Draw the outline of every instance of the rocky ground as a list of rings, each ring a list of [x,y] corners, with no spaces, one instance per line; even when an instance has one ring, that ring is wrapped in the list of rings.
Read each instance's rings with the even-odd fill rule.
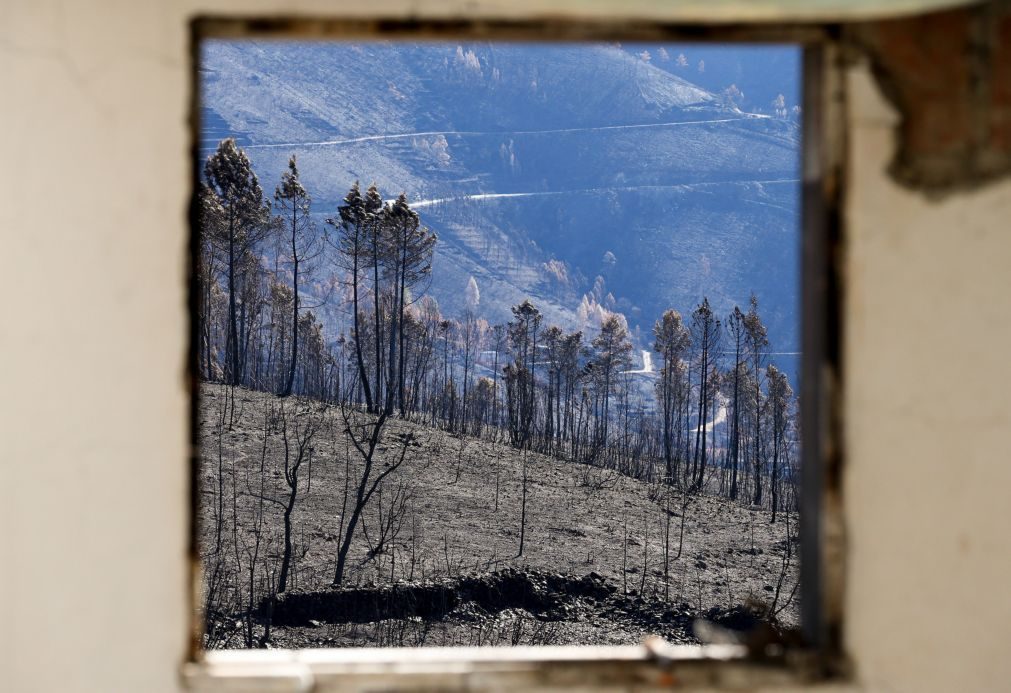
[[[709,496],[695,497],[684,507],[679,496],[668,502],[663,489],[603,470],[533,454],[527,456],[527,515],[523,555],[518,555],[523,457],[508,445],[452,435],[413,423],[393,421],[380,453],[382,465],[394,459],[396,436],[410,431],[416,437],[404,465],[384,481],[382,496],[375,496],[354,539],[343,589],[331,590],[347,472],[353,476],[338,410],[289,399],[283,405],[293,413],[322,417],[326,425],[315,440],[311,468],[303,467],[298,500],[292,513],[294,557],[287,595],[271,603],[269,585],[275,584],[282,545],[282,509],[276,501],[258,502],[261,468],[266,498],[284,499],[283,440],[269,425],[270,413],[282,401],[265,393],[203,385],[198,421],[200,438],[198,527],[207,584],[217,568],[212,647],[244,647],[244,612],[252,612],[254,640],[259,645],[269,621],[271,646],[507,645],[512,644],[633,644],[654,633],[675,642],[696,642],[692,624],[699,617],[740,626],[756,614],[774,613],[784,628],[798,624],[797,516],[781,514],[774,525],[767,511]],[[401,506],[392,539],[375,552],[378,529]]]

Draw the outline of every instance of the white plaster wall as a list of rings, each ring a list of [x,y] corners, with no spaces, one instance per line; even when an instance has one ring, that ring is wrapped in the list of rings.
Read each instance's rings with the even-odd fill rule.
[[[864,69],[857,69],[849,79],[851,128],[845,347],[847,472],[844,485],[850,534],[847,613],[849,646],[861,677],[873,691],[1011,691],[1011,509],[1007,496],[1011,481],[1011,180],[937,203],[898,188],[883,173],[893,148],[892,115]]]
[[[5,0],[0,10],[0,289],[4,306],[0,323],[0,598],[0,688],[12,691],[171,691],[179,689],[178,668],[186,652],[186,398],[184,393],[188,58],[186,21],[196,11],[278,12],[294,7],[313,14],[411,8],[453,13],[463,2],[386,0],[369,3],[254,1],[162,2]],[[863,688],[878,691],[1005,690],[1011,680],[1010,507],[1008,348],[1011,317],[1011,182],[935,204],[896,188],[882,173],[891,147],[891,117],[863,71],[852,77],[852,189],[849,199],[846,325],[848,471],[846,482],[850,553],[847,641]],[[619,3],[638,16],[696,17],[676,3]],[[499,12],[544,11],[548,0],[513,0]],[[601,1],[583,5],[606,15],[618,6]],[[717,15],[737,3],[708,2]]]

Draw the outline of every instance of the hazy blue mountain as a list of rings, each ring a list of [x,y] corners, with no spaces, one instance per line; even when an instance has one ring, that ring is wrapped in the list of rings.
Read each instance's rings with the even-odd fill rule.
[[[223,136],[234,136],[250,155],[265,190],[271,190],[294,152],[319,220],[331,215],[353,181],[376,182],[386,198],[404,191],[440,238],[431,292],[449,314],[462,308],[463,290],[472,274],[480,287],[483,315],[494,322],[508,318],[508,308],[529,295],[553,322],[578,327],[584,294],[625,315],[647,349],[652,322],[669,306],[687,313],[706,295],[722,315],[747,302],[751,290],[758,294],[776,352],[798,351],[799,135],[794,112],[777,118],[771,103],[781,93],[788,111],[798,102],[798,51],[788,48],[729,49],[676,46],[580,46],[456,44],[209,42],[202,53],[203,139],[208,152]],[[732,83],[745,95],[731,102],[722,91]],[[796,364],[786,357],[775,359],[792,372]],[[676,64],[683,51],[689,64]]]
[[[774,115],[776,108],[775,102],[779,96],[783,96],[783,105],[790,117],[796,118],[799,114],[793,110],[801,103],[799,71],[800,67],[800,50],[776,45],[678,44],[652,44],[636,43],[624,45],[624,49],[633,56],[647,60],[651,65],[705,88],[723,100],[732,94],[735,106],[750,112]]]

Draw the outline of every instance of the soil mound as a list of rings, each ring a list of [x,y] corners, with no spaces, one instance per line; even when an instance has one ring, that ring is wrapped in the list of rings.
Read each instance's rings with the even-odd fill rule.
[[[548,572],[506,569],[490,573],[468,575],[453,580],[429,581],[422,583],[399,583],[387,586],[350,588],[288,593],[278,596],[273,605],[271,619],[275,625],[302,626],[313,622],[336,623],[367,623],[391,619],[420,618],[426,620],[453,618],[472,620],[511,609],[521,609],[542,620],[566,620],[577,606],[588,607],[607,600],[617,593],[617,587],[595,573],[580,577]],[[258,611],[264,617],[272,606],[265,600]]]

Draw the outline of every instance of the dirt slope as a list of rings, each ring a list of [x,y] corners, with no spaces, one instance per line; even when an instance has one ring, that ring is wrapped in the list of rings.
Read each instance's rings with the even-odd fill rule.
[[[271,643],[298,646],[551,643],[570,644],[634,643],[653,632],[678,641],[691,641],[690,620],[699,615],[719,616],[749,602],[769,605],[775,600],[780,621],[795,626],[798,616],[796,541],[787,546],[787,523],[769,524],[769,513],[705,496],[692,500],[686,509],[680,558],[681,496],[671,497],[666,578],[664,541],[668,516],[663,489],[605,471],[529,453],[527,459],[527,520],[523,555],[518,557],[524,456],[507,445],[457,436],[416,424],[393,420],[380,448],[381,466],[399,454],[395,436],[410,431],[416,438],[402,467],[388,477],[366,512],[352,543],[344,587],[353,600],[377,600],[376,589],[388,595],[435,585],[457,592],[453,604],[434,613],[376,611],[372,617],[340,618],[322,608],[317,618],[305,617],[283,625],[280,610],[271,632]],[[227,387],[203,384],[198,422],[201,441],[199,535],[208,573],[217,565],[220,608],[212,616],[215,647],[242,647],[241,610],[264,601],[276,580],[283,542],[281,505],[258,499],[262,463],[265,498],[283,499],[289,491],[284,481],[282,436],[267,423],[268,438],[264,447],[265,418],[282,402],[269,394],[236,389],[233,399]],[[294,557],[286,601],[311,593],[321,600],[332,582],[339,539],[348,455],[340,410],[291,399],[283,403],[291,415],[322,416],[326,424],[313,441],[312,463],[301,468],[298,499],[292,514]],[[521,590],[536,594],[541,585],[595,585],[593,595],[558,587],[555,602],[459,600],[461,580],[528,585]],[[379,553],[369,551],[397,493],[407,496],[395,538]],[[223,489],[221,550],[215,555],[219,489]],[[263,517],[258,552],[254,532],[259,506]],[[259,639],[265,618],[261,609],[254,629]],[[796,515],[789,516],[789,534],[796,536]],[[351,474],[361,469],[352,449]]]

